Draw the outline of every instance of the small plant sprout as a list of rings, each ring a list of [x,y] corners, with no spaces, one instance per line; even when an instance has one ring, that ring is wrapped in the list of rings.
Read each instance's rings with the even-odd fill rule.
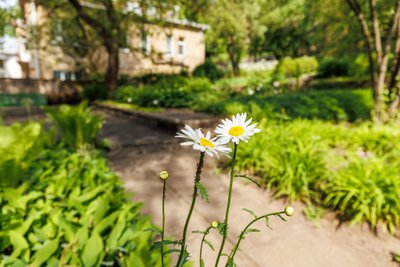
[[[207,240],[206,237],[209,233],[211,229],[217,229],[219,225],[219,222],[217,221],[213,221],[207,228],[205,231],[194,231],[194,233],[196,233],[203,234],[203,235],[200,246],[199,259],[199,265],[200,267],[204,267],[205,266],[204,261],[202,256],[204,243],[206,243],[214,252],[214,248],[210,241]]]
[[[200,152],[199,158],[195,174],[192,199],[183,229],[182,238],[177,241],[164,241],[165,214],[164,209],[165,200],[166,182],[169,176],[168,172],[164,171],[160,172],[159,176],[163,183],[162,213],[161,242],[156,242],[156,249],[160,244],[162,261],[162,266],[164,267],[164,255],[173,252],[180,252],[175,267],[183,267],[189,260],[190,255],[188,251],[186,242],[188,226],[195,206],[198,192],[204,200],[208,201],[208,194],[206,189],[201,182],[201,176],[204,164],[205,155],[212,157],[222,154],[231,157],[229,187],[224,221],[212,221],[204,231],[194,231],[193,233],[202,234],[199,256],[199,263],[200,267],[206,267],[202,256],[204,244],[206,244],[214,251],[213,245],[206,238],[212,229],[217,230],[222,236],[220,247],[216,258],[215,267],[217,267],[222,255],[229,256],[225,266],[235,266],[234,259],[242,239],[249,233],[254,232],[259,232],[259,230],[251,228],[254,223],[264,218],[269,228],[268,221],[270,216],[277,216],[283,220],[287,220],[281,215],[291,216],[295,213],[293,207],[288,206],[282,211],[269,213],[258,217],[254,212],[247,209],[243,209],[253,216],[253,220],[249,222],[241,233],[236,244],[229,255],[223,254],[224,246],[228,233],[229,214],[232,197],[233,182],[234,178],[243,178],[251,181],[258,186],[261,186],[255,181],[246,175],[239,175],[235,174],[236,157],[238,146],[241,141],[247,142],[251,136],[261,131],[256,126],[258,124],[251,124],[252,120],[251,118],[247,120],[247,115],[244,113],[233,116],[232,120],[225,119],[215,130],[219,137],[213,137],[209,131],[205,134],[199,129],[194,129],[187,124],[181,131],[177,133],[176,137],[184,139],[180,146],[190,146],[195,150]],[[180,249],[172,249],[165,252],[163,246],[172,244],[180,246]],[[230,142],[233,142],[233,150],[226,145]]]
[[[169,176],[169,173],[166,171],[161,171],[159,174],[160,179],[163,181],[163,185],[162,202],[162,218],[161,237],[161,244],[160,248],[161,252],[161,261],[162,267],[164,267],[164,247],[165,223],[165,209],[166,189],[166,182]]]

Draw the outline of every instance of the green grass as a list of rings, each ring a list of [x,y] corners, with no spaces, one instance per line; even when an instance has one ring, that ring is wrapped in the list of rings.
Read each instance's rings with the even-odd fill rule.
[[[98,101],[99,104],[103,104],[118,108],[129,109],[137,111],[152,112],[161,112],[165,110],[165,109],[157,107],[141,107],[135,104],[125,103],[120,102],[113,100],[106,100],[104,101]]]

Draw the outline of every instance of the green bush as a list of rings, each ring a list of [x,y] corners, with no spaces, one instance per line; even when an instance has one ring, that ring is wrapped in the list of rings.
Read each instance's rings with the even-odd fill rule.
[[[187,107],[198,98],[199,94],[204,94],[211,91],[211,84],[209,80],[205,78],[187,78],[181,77],[178,79],[174,79],[174,82],[168,83],[169,78],[159,80],[156,84],[150,84],[140,88],[133,86],[124,86],[119,88],[116,93],[116,100],[127,103],[131,103],[143,107],[154,107],[177,108]]]
[[[88,100],[91,101],[102,100],[107,99],[108,95],[108,92],[105,83],[100,81],[95,81],[95,82],[85,85],[83,89],[83,98]]]
[[[337,77],[346,76],[349,74],[349,70],[350,66],[349,61],[346,59],[326,58],[324,59],[323,59],[319,65],[318,71],[318,75],[321,77],[325,78],[330,77]]]
[[[0,265],[5,266],[109,266],[160,266],[157,253],[150,256],[149,252],[153,237],[152,233],[145,230],[152,227],[149,218],[141,216],[139,212],[140,204],[129,202],[126,197],[120,181],[116,175],[109,170],[105,160],[94,151],[81,151],[77,153],[71,153],[65,150],[45,150],[29,168],[30,178],[16,188],[0,188]]]
[[[369,62],[367,56],[364,54],[360,54],[355,58],[353,62],[350,66],[349,73],[352,77],[361,78],[368,76],[369,72]]]
[[[211,60],[207,59],[204,63],[196,67],[192,74],[195,77],[205,77],[212,81],[215,81],[220,79],[224,76],[224,72],[217,67]]]
[[[76,150],[87,144],[95,144],[96,137],[103,125],[103,119],[98,115],[92,114],[90,108],[88,108],[86,102],[83,102],[77,106],[62,105],[58,110],[48,109],[47,113],[51,120],[58,130],[62,141],[71,149]]]
[[[298,79],[301,75],[306,74],[313,73],[317,72],[318,68],[318,61],[313,57],[304,56],[299,58],[293,58],[287,57],[282,59],[279,63],[276,69],[276,74],[279,80],[290,78],[294,78]]]

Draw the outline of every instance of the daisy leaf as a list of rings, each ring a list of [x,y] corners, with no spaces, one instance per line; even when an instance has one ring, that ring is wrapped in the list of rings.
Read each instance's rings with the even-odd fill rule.
[[[200,194],[203,200],[209,201],[209,197],[207,189],[205,188],[203,184],[199,181],[197,182],[196,183],[196,187],[199,191]]]

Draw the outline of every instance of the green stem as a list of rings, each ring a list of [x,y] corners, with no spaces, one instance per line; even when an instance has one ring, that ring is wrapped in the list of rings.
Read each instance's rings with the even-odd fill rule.
[[[236,160],[236,156],[238,144],[235,143],[234,146],[232,162],[231,166],[230,177],[230,182],[228,195],[228,199],[227,203],[225,216],[224,223],[223,236],[220,248],[217,257],[215,265],[215,267],[218,267],[218,265],[225,243],[227,236],[228,223],[230,206],[231,202],[231,198],[232,192],[233,182],[235,175],[234,173]]]
[[[213,226],[209,226],[204,233],[204,235],[203,235],[200,247],[199,260],[199,266],[201,267],[202,265],[202,254],[204,241],[206,236],[209,232],[212,227]]]
[[[192,200],[188,215],[187,216],[183,231],[182,239],[181,244],[181,249],[178,260],[176,266],[181,266],[181,261],[183,260],[183,256],[186,248],[186,238],[187,230],[193,211],[196,202],[197,194],[197,183],[200,181],[201,175],[202,170],[204,162],[204,158],[205,152],[201,152],[199,161],[197,165],[197,168],[195,177],[193,193]]]
[[[270,216],[275,216],[286,213],[284,212],[286,211],[283,211],[279,212],[275,212],[263,215],[264,216],[257,217],[254,219],[249,223],[247,225],[243,230],[239,236],[239,238],[236,244],[232,250],[228,258],[228,260],[225,266],[228,266],[229,261],[231,261],[233,260],[236,253],[242,240],[244,239],[244,234],[245,236],[246,232],[252,224],[264,218],[266,218]]]
[[[162,241],[161,248],[161,261],[162,267],[164,267],[164,244],[163,246],[164,241],[165,225],[165,208],[166,190],[166,180],[163,180],[163,187],[162,204],[162,221],[161,238],[161,243]]]

